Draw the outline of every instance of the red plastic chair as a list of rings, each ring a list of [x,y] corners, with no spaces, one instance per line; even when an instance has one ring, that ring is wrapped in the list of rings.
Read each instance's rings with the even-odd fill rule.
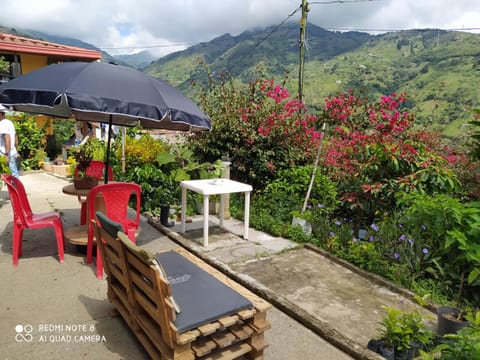
[[[89,176],[94,177],[100,180],[102,179],[104,175],[105,163],[101,161],[92,160],[89,166],[86,171],[86,175]],[[86,225],[86,205],[87,199],[79,195],[77,200],[81,203],[80,225]],[[110,165],[108,168],[108,181],[113,180],[113,171]],[[79,171],[77,166],[75,169],[75,177],[79,177],[78,176]]]
[[[64,263],[64,235],[63,226],[60,215],[56,212],[37,213],[33,213],[23,184],[19,179],[7,174],[1,174],[2,180],[6,183],[9,193],[13,210],[13,266],[18,266],[18,257],[22,256],[22,246],[23,232],[24,228],[33,229],[43,228],[52,226],[54,228],[56,237],[60,263]]]
[[[140,222],[141,186],[134,183],[116,182],[95,186],[89,193],[87,199],[87,205],[89,217],[88,230],[87,255],[87,263],[91,263],[92,259],[94,234],[94,227],[92,221],[94,217],[103,196],[104,214],[113,221],[122,225],[124,231],[132,242],[136,243],[135,235],[139,228]],[[129,202],[133,193],[136,197],[136,214],[135,219],[128,217]],[[100,253],[97,248],[97,278],[103,278],[103,267]]]

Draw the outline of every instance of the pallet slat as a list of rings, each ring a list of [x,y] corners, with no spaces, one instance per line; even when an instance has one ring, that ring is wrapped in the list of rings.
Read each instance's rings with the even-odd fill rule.
[[[98,241],[101,253],[105,255],[104,263],[108,286],[108,298],[124,319],[152,359],[181,360],[192,360],[196,359],[209,360],[231,360],[240,358],[247,354],[248,359],[263,359],[263,349],[268,346],[264,339],[263,333],[271,327],[266,317],[266,312],[271,308],[270,304],[185,250],[180,248],[175,251],[251,301],[254,309],[242,310],[230,316],[226,316],[180,334],[174,324],[176,315],[171,298],[172,292],[169,282],[162,273],[159,266],[149,262],[145,257],[145,250],[139,255],[137,246],[122,238],[123,234],[119,233],[119,238],[114,238],[101,228],[95,227],[97,238],[101,238],[105,241]]]

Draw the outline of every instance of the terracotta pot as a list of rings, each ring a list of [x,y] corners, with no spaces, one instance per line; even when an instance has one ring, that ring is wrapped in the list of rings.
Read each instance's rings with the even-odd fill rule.
[[[98,178],[87,176],[86,177],[76,178],[72,181],[74,181],[74,187],[77,189],[90,189],[98,185]]]

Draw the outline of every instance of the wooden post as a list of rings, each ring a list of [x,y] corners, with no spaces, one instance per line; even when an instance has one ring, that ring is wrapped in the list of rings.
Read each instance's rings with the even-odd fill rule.
[[[304,69],[305,57],[305,42],[306,34],[307,18],[307,14],[309,10],[308,6],[308,2],[306,0],[302,0],[302,14],[300,22],[300,34],[299,43],[300,47],[299,56],[299,65],[298,88],[298,98],[301,102],[303,98]]]

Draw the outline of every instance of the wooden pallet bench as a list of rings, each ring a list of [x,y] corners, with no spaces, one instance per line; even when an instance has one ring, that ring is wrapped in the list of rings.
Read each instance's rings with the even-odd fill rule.
[[[133,244],[117,225],[101,214],[96,213],[101,226],[95,226],[96,235],[107,276],[108,290],[108,299],[118,311],[152,359],[184,360],[197,359],[230,359],[245,358],[258,360],[263,358],[264,349],[268,346],[263,335],[270,327],[267,317],[267,311],[272,307],[269,303],[182,248],[155,255]],[[228,293],[234,303],[242,304],[242,308],[218,315],[213,314],[211,320],[208,313],[212,310],[220,312],[225,304],[220,299],[214,298],[218,288]],[[181,286],[189,292],[188,284],[198,285],[206,277],[208,281],[213,283],[212,291],[199,290],[189,295],[180,292]],[[188,268],[183,268],[179,276],[173,277],[166,274],[179,263],[183,263]],[[204,277],[199,280],[195,277],[189,280],[192,270]],[[188,324],[192,314],[198,323]],[[203,307],[210,308],[207,312]]]

